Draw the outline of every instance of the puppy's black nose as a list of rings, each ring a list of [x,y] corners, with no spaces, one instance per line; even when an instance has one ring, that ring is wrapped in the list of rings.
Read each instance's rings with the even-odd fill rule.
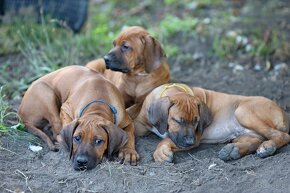
[[[77,157],[77,160],[76,160],[80,167],[81,166],[86,166],[88,162],[88,157],[83,155],[81,155]]]
[[[105,54],[104,59],[106,64],[110,63],[112,59],[112,57],[110,53],[106,55]]]
[[[189,146],[194,145],[195,141],[194,137],[190,136],[185,136],[184,138],[185,144]]]

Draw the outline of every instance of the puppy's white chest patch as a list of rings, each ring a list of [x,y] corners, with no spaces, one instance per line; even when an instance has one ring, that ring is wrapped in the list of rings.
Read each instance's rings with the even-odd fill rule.
[[[201,141],[203,143],[224,143],[232,140],[240,136],[245,135],[261,138],[261,136],[254,131],[241,126],[234,116],[231,117],[227,119],[219,119],[211,124],[208,128],[206,128],[202,136]]]

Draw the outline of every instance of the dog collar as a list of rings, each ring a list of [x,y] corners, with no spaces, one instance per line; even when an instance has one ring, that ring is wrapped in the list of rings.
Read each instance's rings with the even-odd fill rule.
[[[85,109],[93,103],[101,103],[105,104],[110,108],[113,113],[114,119],[114,124],[116,124],[117,116],[117,110],[116,108],[105,101],[103,100],[93,100],[89,102],[80,110],[79,115],[79,117],[81,117]]]
[[[179,88],[185,92],[185,93],[189,94],[189,90],[183,86],[179,84],[175,83],[174,83],[170,85],[165,85],[163,89],[160,93],[160,97],[162,97],[163,93],[170,88],[175,87]]]

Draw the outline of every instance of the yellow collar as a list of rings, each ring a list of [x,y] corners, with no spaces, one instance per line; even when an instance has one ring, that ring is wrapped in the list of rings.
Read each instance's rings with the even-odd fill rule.
[[[190,91],[185,87],[179,84],[175,83],[174,83],[170,85],[165,85],[163,89],[160,93],[160,97],[162,97],[163,93],[170,88],[175,87],[179,88],[185,92],[185,93],[190,94]]]

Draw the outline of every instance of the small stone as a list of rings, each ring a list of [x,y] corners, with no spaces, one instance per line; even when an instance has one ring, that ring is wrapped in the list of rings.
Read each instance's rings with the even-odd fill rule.
[[[232,68],[238,64],[230,62],[228,65],[231,69]]]
[[[244,36],[237,36],[236,39],[236,43],[240,45],[247,45],[248,43],[248,38]]]
[[[149,172],[149,176],[155,176],[155,172]]]
[[[288,65],[286,63],[282,63],[280,64],[276,64],[274,67],[274,74],[277,76],[284,76],[288,73],[289,69]]]
[[[210,24],[211,21],[210,18],[204,18],[203,21],[204,24]]]
[[[263,70],[262,69],[262,68],[261,64],[255,64],[254,69],[254,70],[259,71]]]
[[[242,36],[237,36],[236,38],[236,42],[237,44],[241,44],[242,40]]]
[[[252,51],[253,47],[251,46],[253,45],[247,44],[245,48],[245,51],[248,52]]]
[[[243,66],[238,64],[239,65],[237,65],[233,68],[233,72],[236,73],[244,70],[244,67]]]
[[[193,2],[189,3],[187,7],[189,8],[187,9],[194,10],[198,7],[198,3],[196,2]]]
[[[202,53],[198,52],[195,52],[193,56],[194,61],[195,60],[199,60],[203,58],[204,57]]]
[[[237,36],[237,32],[235,31],[228,31],[226,34],[226,36],[231,37],[236,37]]]
[[[141,175],[145,175],[147,172],[147,170],[146,169],[142,169],[140,172]],[[150,175],[150,174],[149,173],[149,175]]]
[[[40,146],[31,145],[30,143],[29,148],[30,150],[34,152],[38,152],[42,150],[44,148]]]
[[[274,70],[277,71],[286,70],[287,71],[289,67],[288,66],[286,63],[280,63],[282,64],[278,64],[274,66]]]

